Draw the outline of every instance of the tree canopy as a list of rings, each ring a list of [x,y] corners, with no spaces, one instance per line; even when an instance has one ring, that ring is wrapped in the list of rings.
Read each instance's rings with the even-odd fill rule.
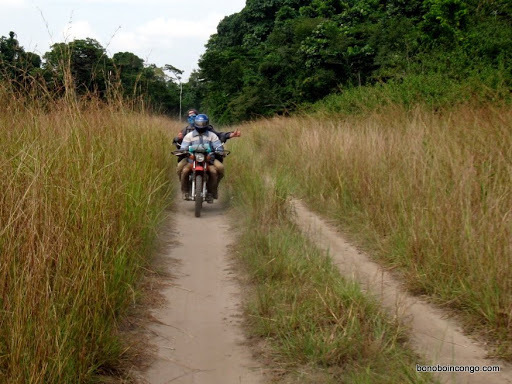
[[[512,53],[512,2],[505,0],[376,0],[248,0],[244,9],[223,19],[207,44],[205,53],[200,60],[200,77],[205,88],[203,104],[214,116],[226,122],[275,113],[284,113],[298,104],[315,101],[331,93],[350,87],[389,81],[399,81],[408,74],[428,71],[459,77],[470,72],[499,70],[510,84]]]
[[[79,95],[91,93],[106,100],[108,92],[115,90],[120,91],[126,98],[142,98],[148,101],[152,107],[164,113],[175,114],[179,112],[179,82],[182,78],[177,78],[176,74],[182,75],[182,71],[169,64],[161,68],[152,64],[146,65],[142,59],[130,52],[119,52],[109,58],[104,47],[97,41],[91,38],[79,39],[66,43],[56,43],[41,57],[35,53],[27,52],[20,46],[15,33],[11,31],[9,37],[1,36],[0,41],[0,80],[7,81],[20,91],[28,91],[33,81],[40,80],[47,86],[49,91],[58,97],[67,89],[72,89]],[[175,76],[169,76],[166,72],[169,72]]]
[[[11,31],[8,38],[4,36],[0,37],[0,79],[10,79],[14,87],[18,88],[22,88],[26,86],[30,78],[36,76],[38,70],[41,66],[41,58],[36,54],[31,52],[27,52],[20,46],[18,41],[14,32]]]

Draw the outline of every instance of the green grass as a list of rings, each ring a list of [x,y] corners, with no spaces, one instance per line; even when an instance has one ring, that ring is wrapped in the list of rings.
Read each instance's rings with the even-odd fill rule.
[[[261,163],[253,144],[257,137],[244,138],[237,142],[234,156],[229,158],[229,168],[226,183],[230,188],[231,200],[240,230],[236,250],[249,275],[253,293],[247,304],[247,310],[252,336],[270,341],[272,365],[284,368],[285,375],[275,380],[281,382],[322,383],[422,383],[433,382],[429,375],[420,375],[415,372],[415,365],[420,359],[404,346],[407,339],[406,329],[382,312],[375,300],[364,295],[356,283],[342,278],[328,255],[321,251],[305,238],[291,220],[288,203],[288,184],[286,178],[278,178],[275,184],[265,183],[263,175],[259,174]]]
[[[427,109],[438,110],[453,106],[458,107],[470,102],[474,105],[479,103],[484,104],[491,102],[498,104],[509,105],[512,101],[510,87],[503,74],[498,71],[488,70],[475,73],[463,79],[457,77],[449,76],[442,72],[411,74],[407,75],[402,78],[374,84],[370,86],[350,87],[329,95],[316,103],[300,105],[299,111],[303,113],[312,114],[322,118],[327,118],[333,114],[354,115],[370,114],[379,111],[384,112],[391,108],[397,107],[412,110],[420,105]]]

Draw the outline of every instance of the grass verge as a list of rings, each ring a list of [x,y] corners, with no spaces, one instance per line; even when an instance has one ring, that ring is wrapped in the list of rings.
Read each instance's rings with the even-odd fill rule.
[[[329,257],[305,238],[291,220],[287,202],[288,188],[286,180],[279,177],[277,184],[273,186],[266,185],[258,171],[259,161],[252,142],[240,140],[236,147],[236,155],[229,159],[228,185],[235,214],[241,229],[236,249],[250,278],[253,294],[246,306],[252,335],[269,341],[272,348],[270,354],[274,365],[283,367],[280,377],[275,378],[280,382],[321,383],[432,383],[431,376],[415,373],[415,365],[420,359],[405,347],[406,333],[402,326],[382,312],[376,302],[362,293],[356,283],[343,279]]]
[[[247,127],[244,135],[256,148],[260,169],[271,169],[286,181],[286,189],[309,201],[312,208],[333,219],[346,230],[359,237],[384,263],[401,271],[411,292],[428,295],[438,303],[456,310],[464,318],[467,329],[485,333],[495,345],[494,355],[510,360],[512,355],[512,267],[511,261],[512,211],[512,114],[509,107],[470,104],[435,112],[421,108],[406,110],[398,106],[360,116],[331,115],[318,120],[319,116],[261,121]]]

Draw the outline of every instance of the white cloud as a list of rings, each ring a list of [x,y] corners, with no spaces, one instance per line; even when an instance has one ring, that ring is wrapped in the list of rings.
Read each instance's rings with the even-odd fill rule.
[[[193,21],[171,18],[165,18],[161,17],[147,22],[135,28],[134,30],[124,31],[122,27],[113,37],[109,49],[113,51],[129,51],[131,52],[143,50],[149,55],[151,51],[159,51],[169,49],[176,45],[177,40],[187,40],[191,39],[191,42],[196,42],[201,46],[206,42],[210,35],[216,32],[216,27],[219,22],[225,15],[220,14],[212,14],[205,18],[200,28],[198,28],[197,21]]]
[[[97,3],[101,4],[112,3],[116,4],[133,5],[140,5],[142,1],[138,0],[80,0],[76,2],[82,4],[93,3],[91,4]],[[168,5],[170,1],[162,0],[145,0],[144,3],[146,5]]]
[[[22,8],[27,6],[25,0],[0,0],[0,7],[11,7]]]
[[[137,28],[137,32],[145,36],[152,37],[180,38],[187,37],[192,37],[207,38],[216,31],[216,26],[223,17],[221,14],[211,14],[202,21],[201,25],[199,25],[197,20],[172,19],[158,18],[150,21]]]
[[[239,11],[244,7],[246,0],[224,0],[220,1],[204,0],[0,0],[0,24],[3,28],[0,36],[14,30],[20,43],[26,49],[41,54],[48,51],[51,44],[70,41],[89,37],[97,40],[107,51],[109,55],[122,51],[132,52],[149,63],[153,63],[159,66],[169,63],[189,73],[197,64],[197,60],[204,51],[204,46],[211,34],[215,32],[219,21],[225,16]]]
[[[132,32],[118,32],[113,38],[109,48],[117,52],[122,51],[127,51],[131,52],[139,50],[146,46],[146,40],[144,37]]]
[[[62,32],[62,36],[65,41],[71,41],[75,39],[79,39],[92,38],[98,40],[98,36],[94,31],[88,21],[79,20],[75,21],[69,23]]]

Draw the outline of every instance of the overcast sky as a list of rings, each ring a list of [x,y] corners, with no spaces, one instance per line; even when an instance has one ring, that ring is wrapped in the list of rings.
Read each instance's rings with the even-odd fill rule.
[[[245,0],[0,0],[0,36],[8,36],[9,31],[15,31],[18,40],[25,50],[34,52],[42,56],[55,43],[90,37],[95,39],[107,50],[109,57],[118,52],[129,51],[140,57],[148,64],[155,64],[160,67],[169,64],[185,71],[183,77],[187,79],[192,70],[197,68],[198,60],[210,35],[216,32],[216,26],[223,17],[240,11],[245,5]]]

